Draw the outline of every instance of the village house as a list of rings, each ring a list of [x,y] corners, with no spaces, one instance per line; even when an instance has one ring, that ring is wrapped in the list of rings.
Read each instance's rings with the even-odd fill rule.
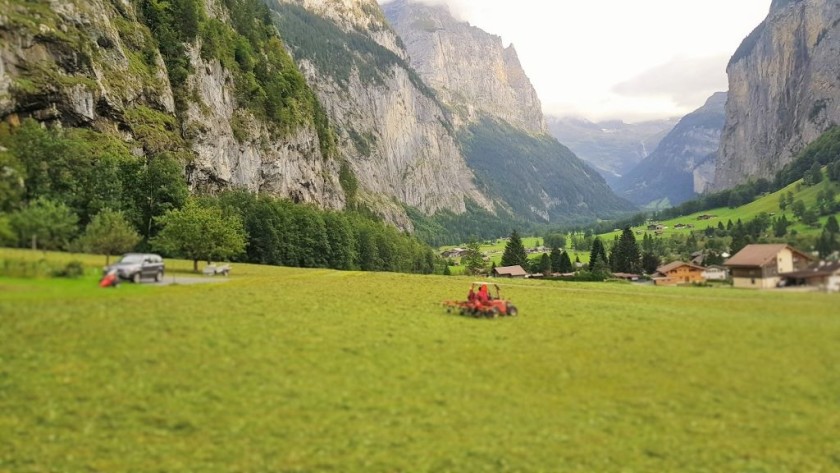
[[[730,270],[734,287],[739,288],[767,289],[776,287],[782,279],[781,274],[805,270],[812,259],[809,255],[786,244],[753,244],[746,247],[726,261],[724,265]]]
[[[447,250],[441,253],[442,258],[458,258],[463,256],[467,253],[468,249],[458,248],[452,248],[454,249]]]
[[[495,267],[493,277],[519,278],[525,278],[528,274],[521,266],[517,265],[516,266],[504,267]]]
[[[706,267],[702,274],[703,278],[707,281],[725,281],[729,275],[728,271],[725,267],[721,266],[714,265],[712,266]]]
[[[821,262],[813,264],[804,270],[781,274],[782,280],[784,286],[805,286],[829,292],[840,292],[840,262],[835,261],[833,262]]]
[[[655,285],[660,286],[670,286],[683,284],[699,283],[705,281],[702,275],[705,268],[689,263],[677,261],[658,268],[656,273],[651,277]]]

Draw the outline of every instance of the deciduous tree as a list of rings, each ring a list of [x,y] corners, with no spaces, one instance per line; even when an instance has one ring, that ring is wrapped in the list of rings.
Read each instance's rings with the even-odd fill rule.
[[[245,234],[241,220],[234,216],[224,216],[218,207],[207,207],[199,205],[196,201],[190,199],[183,208],[170,210],[155,220],[162,228],[158,234],[151,242],[153,247],[158,249],[162,252],[191,259],[194,264],[193,270],[198,272],[198,260],[208,261],[233,257],[242,253],[245,248]]]
[[[106,255],[106,266],[110,261],[110,256],[130,251],[141,240],[140,236],[127,220],[122,212],[109,209],[105,209],[93,217],[78,242],[85,251],[97,253]]]
[[[65,250],[77,230],[78,216],[65,204],[52,201],[45,198],[39,198],[18,211],[10,215],[10,225],[17,235],[21,246],[27,246],[31,244],[32,249],[57,250]]]

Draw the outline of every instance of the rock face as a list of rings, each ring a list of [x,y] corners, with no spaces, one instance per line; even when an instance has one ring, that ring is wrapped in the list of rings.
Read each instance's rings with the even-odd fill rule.
[[[616,121],[593,122],[585,119],[572,117],[552,117],[547,117],[549,132],[562,143],[569,147],[575,154],[598,170],[611,186],[615,185],[621,177],[629,172],[654,150],[665,136],[672,130],[679,120],[673,119],[655,120],[637,123],[627,123]]]
[[[731,60],[728,69],[730,87],[726,113],[726,121],[716,169],[715,188],[726,189],[752,178],[771,178],[799,151],[834,124],[840,123],[840,5],[836,0],[775,0],[765,21],[745,39]]]
[[[500,38],[452,18],[449,9],[403,0],[384,5],[386,16],[404,41],[408,50],[411,64],[452,114],[460,145],[481,189],[497,203],[500,212],[536,222],[569,222],[579,218],[607,218],[633,209],[632,204],[615,196],[601,176],[548,134],[539,100],[512,47],[504,48]]]
[[[405,43],[412,66],[437,93],[442,102],[454,109],[456,115],[461,121],[474,122],[482,117],[498,118],[514,126],[536,134],[546,132],[546,126],[538,96],[522,67],[513,45],[504,48],[501,38],[463,22],[456,21],[445,6],[430,6],[405,0],[397,0],[383,6],[386,17]]]
[[[450,118],[432,93],[405,61],[407,54],[400,39],[386,24],[381,10],[374,0],[290,0],[274,2],[271,6],[278,15],[278,26],[287,45],[326,109],[339,136],[340,153],[352,168],[364,192],[361,200],[402,227],[410,228],[411,224],[400,205],[408,205],[428,214],[443,210],[462,213],[468,199],[490,210],[493,203],[475,187],[473,174],[466,165],[457,144]]]
[[[615,187],[618,194],[640,205],[658,203],[667,198],[669,205],[677,205],[706,190],[708,185],[710,170],[714,165],[716,153],[720,145],[720,138],[724,123],[724,111],[727,94],[722,92],[715,94],[699,109],[684,117],[660,143],[654,151],[629,173],[620,180]]]
[[[168,152],[183,156],[186,178],[194,189],[213,190],[238,187],[334,208],[344,207],[344,195],[338,180],[339,162],[324,158],[312,119],[281,134],[271,130],[269,124],[253,115],[236,97],[234,79],[217,59],[203,59],[200,54],[201,40],[186,46],[190,72],[186,80],[186,88],[192,91],[181,114],[176,114],[174,93],[168,77],[166,65],[151,32],[140,19],[133,2],[92,0],[33,2],[2,0],[0,19],[0,119],[17,121],[24,117],[75,127],[87,127],[118,136],[132,145],[138,155],[149,158],[157,153]],[[216,0],[205,0],[203,8],[206,15],[224,24],[227,20],[227,8]],[[239,123],[236,137],[231,123]]]

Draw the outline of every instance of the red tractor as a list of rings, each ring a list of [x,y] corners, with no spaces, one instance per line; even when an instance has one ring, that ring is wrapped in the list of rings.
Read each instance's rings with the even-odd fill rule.
[[[508,301],[501,298],[500,293],[500,289],[497,284],[493,284],[496,290],[495,298],[487,289],[487,284],[481,283],[479,290],[475,291],[476,283],[473,283],[469,291],[468,298],[466,301],[445,301],[443,304],[449,314],[456,310],[462,315],[468,316],[492,318],[496,318],[500,316],[514,316],[518,315],[518,311],[515,305]]]

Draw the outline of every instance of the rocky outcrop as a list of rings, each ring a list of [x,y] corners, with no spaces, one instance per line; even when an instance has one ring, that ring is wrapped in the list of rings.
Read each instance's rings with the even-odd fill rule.
[[[398,37],[387,25],[378,23],[382,13],[373,0],[345,1],[290,0],[274,3],[272,7],[278,14],[278,27],[295,59],[327,110],[339,136],[340,152],[354,172],[364,192],[362,199],[378,213],[385,215],[400,226],[410,228],[411,224],[399,206],[408,205],[429,214],[444,210],[460,213],[466,210],[466,200],[472,200],[489,209],[493,204],[475,187],[473,174],[468,168],[458,147],[450,119],[433,94],[404,60],[407,56]]]
[[[138,51],[152,44],[152,39],[147,30],[138,27],[134,10],[130,3],[114,3],[97,0],[70,2],[55,1],[37,6],[10,0],[2,0],[0,18],[0,117],[21,117],[30,116],[42,121],[54,121],[70,126],[88,126],[103,130],[127,132],[125,111],[135,106],[144,106],[169,114],[174,113],[174,102],[162,58],[155,49],[149,48],[142,67],[136,62]]]
[[[488,33],[467,23],[455,20],[445,6],[430,6],[408,0],[397,0],[383,6],[387,18],[404,42],[411,60],[411,65],[437,93],[442,102],[453,109],[456,117],[465,122],[474,122],[485,116],[503,120],[516,127],[538,134],[547,130],[538,96],[522,67],[513,45],[505,48],[500,37]]]
[[[724,123],[724,111],[727,94],[721,92],[712,95],[702,107],[683,118],[661,142],[653,152],[614,186],[618,194],[640,205],[647,205],[651,203],[677,205],[706,190],[709,184],[709,171],[714,165],[716,153],[720,145],[720,138]]]
[[[324,158],[312,120],[281,133],[264,121],[257,118],[236,98],[234,77],[215,59],[203,59],[200,54],[201,40],[186,46],[192,73],[187,77],[185,89],[191,91],[182,112],[177,115],[173,90],[168,79],[167,68],[151,32],[140,20],[132,2],[91,0],[57,1],[37,4],[3,0],[0,18],[0,117],[16,121],[27,116],[72,127],[87,127],[118,136],[130,144],[138,155],[148,157],[161,152],[174,152],[184,158],[185,177],[193,189],[214,191],[227,188],[242,188],[334,208],[344,207],[344,195],[338,180],[339,161]],[[227,19],[225,6],[216,0],[207,0],[204,4],[205,14],[224,23]]]
[[[715,189],[726,189],[752,178],[770,178],[793,158],[795,154],[833,125],[840,123],[840,63],[838,57],[840,46],[840,4],[835,0],[775,0],[767,18],[741,45],[731,60],[728,69],[730,87],[726,113],[726,121],[716,168]]]

